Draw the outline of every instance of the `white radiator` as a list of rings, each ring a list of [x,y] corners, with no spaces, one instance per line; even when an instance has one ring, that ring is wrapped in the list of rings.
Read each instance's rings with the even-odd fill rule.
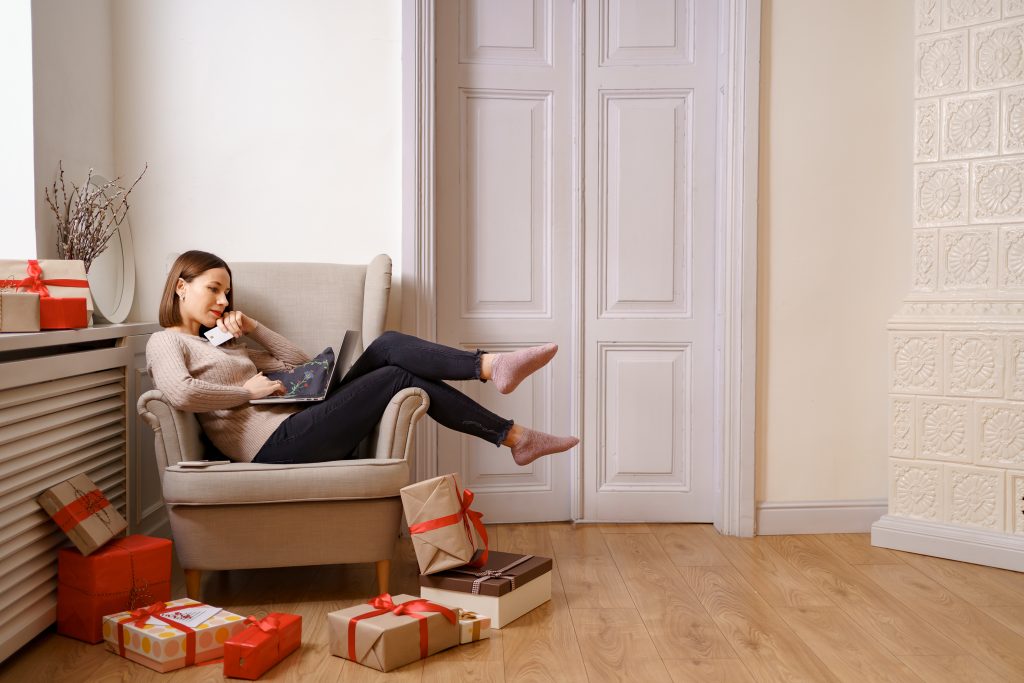
[[[0,662],[56,620],[57,549],[69,541],[35,500],[42,491],[79,473],[87,473],[122,514],[126,515],[126,447],[127,441],[125,373],[132,356],[126,348],[108,348],[75,353],[55,353],[49,356],[0,363]]]

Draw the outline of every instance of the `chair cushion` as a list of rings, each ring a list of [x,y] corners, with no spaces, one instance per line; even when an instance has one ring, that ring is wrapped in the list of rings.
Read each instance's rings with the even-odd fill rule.
[[[344,500],[394,497],[399,495],[399,489],[409,483],[408,463],[402,459],[359,459],[307,464],[289,464],[226,463],[202,467],[169,466],[163,472],[163,498],[168,505],[225,505],[307,501]]]

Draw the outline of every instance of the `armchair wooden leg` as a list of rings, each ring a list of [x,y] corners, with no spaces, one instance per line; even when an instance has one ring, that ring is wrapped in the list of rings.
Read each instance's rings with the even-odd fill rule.
[[[376,570],[378,586],[378,594],[388,592],[389,584],[390,567],[391,561],[387,559],[376,561]]]
[[[195,600],[200,600],[202,570],[184,569],[186,588],[186,593],[189,598]]]

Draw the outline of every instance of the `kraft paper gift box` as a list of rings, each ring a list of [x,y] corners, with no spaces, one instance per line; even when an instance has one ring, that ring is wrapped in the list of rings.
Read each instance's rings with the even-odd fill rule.
[[[470,509],[474,496],[470,490],[462,491],[457,475],[453,473],[409,485],[400,490],[404,510],[420,571],[425,575],[468,564],[479,565],[486,561],[488,541],[481,514]]]
[[[490,617],[492,627],[500,629],[531,610],[550,600],[552,560],[544,557],[491,551],[485,565],[479,568],[463,567],[429,575],[420,575],[421,597]]]
[[[490,617],[478,614],[466,610],[458,609],[460,632],[460,644],[466,644],[489,638],[490,638],[491,621]]]
[[[385,593],[364,604],[328,613],[329,653],[384,672],[400,667],[459,644],[460,640],[460,629],[455,611],[449,607],[407,595],[391,596]]]
[[[251,616],[246,617],[244,630],[224,642],[224,676],[229,677],[255,680],[299,647],[301,640],[301,616],[287,613],[272,613],[261,619]]]
[[[36,293],[29,293],[9,291],[0,291],[0,332],[40,332],[40,296]]]
[[[87,475],[80,474],[49,489],[39,496],[37,501],[67,535],[83,555],[88,555],[112,538],[127,528],[127,523]]]
[[[83,260],[11,260],[0,259],[0,289],[39,293],[42,298],[51,297],[56,299],[71,298],[84,298],[86,307],[86,326],[92,323],[93,305]]]
[[[58,633],[90,643],[97,643],[103,641],[102,624],[105,615],[141,607],[170,599],[170,586],[172,555],[172,544],[170,540],[139,535],[133,535],[111,541],[90,556],[84,556],[75,548],[61,548],[58,553],[57,626]]]
[[[147,607],[106,616],[103,620],[103,634],[108,650],[159,672],[166,672],[221,657],[224,651],[224,643],[245,629],[246,624],[242,616],[187,598],[164,603],[160,602]],[[190,627],[186,622],[190,616],[193,620]]]

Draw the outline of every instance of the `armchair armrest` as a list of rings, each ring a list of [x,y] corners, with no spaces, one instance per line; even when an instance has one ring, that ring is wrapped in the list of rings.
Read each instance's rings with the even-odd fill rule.
[[[155,446],[159,474],[162,479],[165,468],[184,460],[197,460],[203,458],[203,450],[200,438],[200,427],[194,415],[174,409],[166,400],[160,390],[150,390],[140,396],[137,403],[137,412],[153,429],[156,435]]]
[[[415,424],[426,412],[429,406],[429,396],[420,388],[407,388],[395,394],[386,408],[379,425],[379,430],[374,458],[408,459],[411,452]]]

